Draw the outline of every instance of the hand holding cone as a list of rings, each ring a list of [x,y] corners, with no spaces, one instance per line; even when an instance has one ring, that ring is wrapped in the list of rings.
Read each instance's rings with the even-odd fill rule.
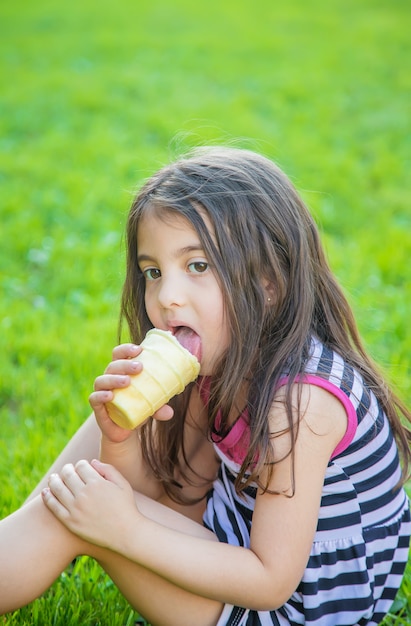
[[[170,332],[152,328],[147,334],[141,345],[143,351],[136,359],[144,365],[141,373],[131,377],[131,383],[127,388],[114,390],[114,399],[106,405],[110,418],[122,428],[134,429],[170,400],[174,396],[182,392],[186,386],[197,378],[200,370],[200,365],[196,357],[183,347]]]

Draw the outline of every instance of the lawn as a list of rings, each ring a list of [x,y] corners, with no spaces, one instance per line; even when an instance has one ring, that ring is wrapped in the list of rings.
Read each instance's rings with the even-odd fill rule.
[[[117,341],[117,322],[124,267],[123,224],[134,188],[158,167],[183,150],[199,143],[229,143],[262,151],[285,169],[305,198],[320,224],[330,261],[355,310],[366,345],[402,398],[411,405],[411,332],[409,323],[411,296],[411,222],[409,169],[411,154],[410,4],[404,0],[344,0],[279,3],[267,0],[251,3],[211,0],[203,5],[187,0],[122,0],[117,3],[93,0],[67,3],[14,1],[0,4],[2,94],[0,100],[1,243],[0,248],[0,426],[0,513],[2,517],[20,505],[89,412],[88,399],[95,377],[102,372]],[[82,558],[56,582],[52,589],[32,605],[2,619],[1,624],[109,625],[134,624],[136,615],[97,566]],[[411,623],[411,578],[408,574],[394,608],[403,610],[402,617],[387,617],[387,626]]]

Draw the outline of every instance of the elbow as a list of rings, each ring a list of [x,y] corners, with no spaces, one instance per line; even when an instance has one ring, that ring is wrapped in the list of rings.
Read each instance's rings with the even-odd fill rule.
[[[255,579],[254,584],[249,586],[250,594],[248,598],[249,602],[247,608],[258,611],[270,611],[277,610],[281,607],[288,601],[299,585],[301,578],[300,573],[286,568],[280,571],[276,568],[275,572],[266,570],[265,576]]]
[[[257,557],[258,561],[257,567],[251,568],[247,586],[247,597],[242,597],[243,606],[251,610],[258,611],[272,611],[277,610],[283,606],[297,589],[303,575],[304,567],[296,567],[289,562],[281,563],[279,559],[274,559],[275,562],[264,562],[264,560]]]
[[[266,612],[274,611],[280,608],[288,601],[292,594],[287,594],[280,595],[276,593],[272,594],[270,598],[265,598],[260,600],[256,605],[257,606],[249,607],[252,610]]]
[[[269,585],[265,588],[259,587],[256,591],[254,597],[250,597],[247,608],[257,611],[272,611],[277,610],[287,602],[295,590],[295,586],[282,583]]]

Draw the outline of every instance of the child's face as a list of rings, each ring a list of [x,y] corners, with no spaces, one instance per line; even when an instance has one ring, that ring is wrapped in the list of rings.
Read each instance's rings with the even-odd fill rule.
[[[153,213],[148,213],[140,221],[137,236],[139,265],[145,276],[145,305],[149,319],[155,327],[178,334],[178,329],[182,327],[190,328],[193,342],[201,348],[201,375],[211,375],[216,361],[227,349],[229,342],[228,327],[224,312],[223,296],[214,272],[207,259],[198,235],[187,219],[169,213],[165,220]],[[207,216],[203,217],[207,225]]]

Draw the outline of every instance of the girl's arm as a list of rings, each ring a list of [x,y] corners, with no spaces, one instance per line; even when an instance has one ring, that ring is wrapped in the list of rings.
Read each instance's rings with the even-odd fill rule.
[[[159,481],[152,474],[144,461],[141,449],[139,430],[127,430],[114,423],[110,418],[106,408],[106,403],[113,399],[113,390],[127,387],[130,383],[130,377],[139,374],[142,369],[142,364],[136,359],[141,352],[141,347],[129,343],[116,346],[113,351],[113,360],[107,367],[103,375],[96,378],[94,385],[94,390],[89,399],[98,425],[101,431],[99,441],[99,451],[97,455],[103,462],[111,464],[118,469],[129,482],[134,489],[154,499],[159,499],[164,491]],[[155,417],[159,419],[170,419],[173,414],[172,410],[168,405],[156,412]]]
[[[136,432],[127,431],[116,426],[109,418],[102,399],[112,398],[112,388],[128,386],[129,382],[129,376],[141,371],[141,364],[135,364],[129,360],[137,356],[142,349],[132,344],[124,344],[113,349],[113,362],[108,366],[104,375],[97,378],[95,384],[96,391],[89,397],[94,412],[80,427],[51,466],[48,471],[27,499],[26,503],[40,494],[42,489],[47,486],[49,474],[59,472],[64,465],[70,463],[74,464],[81,459],[91,460],[95,458],[101,458],[105,461],[112,464],[128,478],[135,489],[154,497],[156,491],[152,487],[152,483],[146,475],[146,470],[142,466],[142,457]],[[160,417],[163,413],[167,418],[167,409],[158,412]]]
[[[186,497],[203,501],[189,506],[178,505],[168,497],[160,480],[153,475],[152,471],[143,458],[139,428],[131,431],[121,428],[110,419],[106,405],[112,398],[114,389],[127,387],[130,383],[130,376],[138,375],[142,369],[142,364],[131,360],[134,356],[138,358],[141,348],[131,344],[123,344],[113,349],[113,359],[102,376],[98,377],[95,382],[95,390],[90,396],[90,402],[101,431],[100,452],[99,457],[101,461],[113,465],[128,481],[134,490],[161,502],[172,508],[197,521],[201,521],[205,505],[205,496],[216,476],[217,464],[213,448],[204,433],[207,429],[207,417],[197,389],[193,387],[187,412],[184,442],[185,459],[191,466],[186,468],[187,477],[176,475],[175,477],[182,486],[182,491]],[[153,415],[156,421],[173,419],[173,409],[166,404]],[[198,479],[203,476],[205,480]]]
[[[322,389],[305,385],[303,391],[303,402],[306,406],[295,448],[294,459],[295,494],[290,498],[292,483],[292,460],[289,454],[290,440],[286,434],[274,439],[275,455],[283,460],[276,464],[269,488],[286,495],[258,494],[253,520],[250,549],[209,541],[168,526],[160,520],[153,520],[142,514],[136,509],[133,493],[128,483],[112,468],[99,464],[80,463],[76,468],[65,468],[62,477],[52,476],[49,489],[44,494],[44,501],[50,509],[71,531],[87,540],[110,549],[121,554],[189,591],[198,595],[259,610],[272,610],[282,605],[296,589],[306,566],[317,523],[325,472],[330,456],[346,430],[346,413],[339,401]],[[281,402],[273,403],[271,418],[273,432],[278,432],[287,424]]]

